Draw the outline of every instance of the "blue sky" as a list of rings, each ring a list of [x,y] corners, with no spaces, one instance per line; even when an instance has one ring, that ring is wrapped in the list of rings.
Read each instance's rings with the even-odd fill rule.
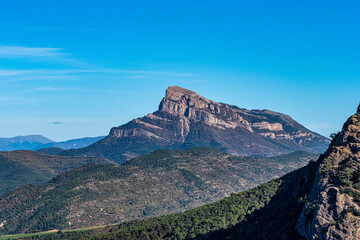
[[[0,15],[0,137],[33,134],[41,134],[55,140],[62,140],[80,137],[106,135],[112,126],[117,126],[156,110],[160,101],[169,85],[176,85],[193,90],[208,98],[250,109],[269,109],[291,115],[296,120],[307,127],[326,136],[339,130],[348,116],[354,113],[360,100],[360,24],[359,3],[355,1],[163,1],[150,0],[138,1],[56,1],[15,0],[1,2]]]

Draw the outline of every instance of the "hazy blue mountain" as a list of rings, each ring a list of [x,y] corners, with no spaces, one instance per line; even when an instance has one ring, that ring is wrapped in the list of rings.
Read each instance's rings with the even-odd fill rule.
[[[44,144],[52,143],[53,141],[43,136],[39,135],[28,135],[26,136],[18,136],[10,138],[0,138],[0,151],[25,150],[30,150]]]
[[[56,142],[52,142],[38,146],[35,149],[34,147],[35,150],[47,148],[60,148],[65,150],[68,149],[76,149],[86,147],[104,138],[106,136],[99,136],[97,137],[88,137],[76,139],[66,140],[68,141]]]

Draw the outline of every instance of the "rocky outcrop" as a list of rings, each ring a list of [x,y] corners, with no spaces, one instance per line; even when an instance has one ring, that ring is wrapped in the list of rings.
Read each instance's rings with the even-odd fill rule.
[[[321,164],[317,172],[313,187],[308,197],[308,202],[303,210],[300,218],[297,224],[297,228],[301,235],[308,239],[360,239],[360,210],[359,206],[360,202],[360,105],[356,114],[350,117],[344,125],[342,131],[335,136],[330,146],[323,156],[319,160]]]
[[[161,148],[172,149],[179,149],[200,146],[210,147],[220,149],[236,155],[255,155],[272,156],[299,150],[314,152],[323,152],[329,144],[329,140],[307,129],[295,121],[290,116],[267,110],[249,110],[222,103],[218,103],[203,97],[192,91],[176,86],[170,86],[160,104],[158,111],[149,114],[141,118],[135,119],[121,126],[112,128],[108,137],[84,149],[67,151],[61,154],[70,155],[103,156],[121,162],[131,157]]]

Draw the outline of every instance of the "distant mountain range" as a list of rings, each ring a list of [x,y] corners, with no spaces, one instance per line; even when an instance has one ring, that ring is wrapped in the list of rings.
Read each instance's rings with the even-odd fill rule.
[[[25,186],[5,195],[0,198],[0,221],[6,219],[6,223],[0,230],[0,234],[27,232],[35,230],[46,230],[84,227],[110,224],[135,219],[161,215],[196,207],[228,196],[233,192],[237,192],[248,189],[273,178],[278,177],[307,164],[311,159],[315,159],[319,155],[305,152],[295,152],[290,154],[267,158],[234,156],[217,150],[206,148],[196,148],[184,150],[160,150],[132,159],[121,165],[87,165],[62,174],[45,184],[39,186],[35,185]]]
[[[52,142],[45,144],[43,144],[39,146],[34,148],[34,150],[36,150],[48,148],[58,148],[66,150],[67,149],[76,149],[85,147],[90,145],[104,138],[106,136],[100,136],[98,137],[87,137],[83,138],[75,139],[59,142]]]
[[[24,150],[31,150],[36,148],[44,144],[52,143],[53,141],[43,136],[39,135],[29,135],[27,136],[19,136],[11,138],[0,138],[0,151]]]
[[[119,127],[112,128],[109,135],[97,142],[84,148],[68,150],[58,154],[65,156],[101,156],[121,163],[134,157],[159,149],[183,149],[202,146],[214,148],[236,155],[249,155],[272,156],[283,154],[299,150],[318,153],[324,151],[330,142],[330,140],[305,128],[294,120],[290,116],[268,110],[249,110],[230,105],[209,100],[192,91],[171,85],[166,91],[166,95],[161,102],[158,111],[150,113],[143,117],[135,119]]]
[[[47,148],[60,148],[64,150],[67,149],[72,149],[82,148],[101,140],[105,136],[93,137],[88,137],[76,139],[69,140],[60,142],[56,142],[45,137],[40,135],[28,135],[26,136],[19,136],[11,138],[0,138],[0,151],[26,150],[35,150]]]

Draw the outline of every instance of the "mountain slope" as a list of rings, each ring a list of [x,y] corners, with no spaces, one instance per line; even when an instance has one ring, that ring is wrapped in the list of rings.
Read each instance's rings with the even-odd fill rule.
[[[66,140],[68,141],[56,142],[52,142],[45,144],[43,144],[33,149],[37,150],[47,148],[52,148],[71,149],[76,149],[85,147],[90,145],[104,138],[106,136],[100,136],[98,137],[88,137],[76,139]]]
[[[7,221],[0,230],[0,234],[27,232],[35,230],[43,230],[84,227],[110,224],[134,219],[161,215],[196,207],[223,198],[233,192],[238,192],[255,186],[294,169],[305,165],[317,155],[303,152],[298,152],[277,158],[236,157],[220,151],[206,148],[197,148],[185,150],[159,150],[141,157],[135,158],[121,165],[87,165],[63,174],[40,186],[28,186],[14,191],[0,198],[0,205],[5,207],[0,209],[0,221]]]
[[[35,151],[38,152],[45,154],[52,155],[57,155],[61,152],[65,150],[64,149],[53,147],[49,148],[41,148]]]
[[[0,196],[12,190],[17,187],[27,184],[39,184],[44,183],[50,180],[54,175],[47,173],[42,172],[38,170],[30,168],[18,163],[10,161],[6,158],[0,157]]]
[[[16,150],[18,151],[4,152],[0,152],[0,195],[1,195],[17,187],[27,184],[38,184],[46,182],[55,176],[64,172],[86,164],[109,164],[114,162],[103,158],[81,157],[69,157],[53,156],[37,152],[26,150]]]
[[[123,162],[135,156],[141,155],[159,149],[182,149],[199,146],[204,146],[223,150],[236,155],[252,155],[273,156],[300,150],[311,152],[324,152],[330,141],[326,138],[307,129],[295,121],[290,116],[267,110],[247,110],[230,105],[216,102],[207,99],[194,92],[178,87],[169,87],[166,91],[166,95],[161,102],[158,111],[149,114],[141,118],[135,119],[119,127],[112,128],[109,135],[100,141],[81,149],[64,151],[60,155],[89,156],[102,156],[118,162]]]
[[[302,209],[305,204],[304,198],[309,192],[313,183],[318,163],[312,162],[307,166],[289,173],[282,177],[263,184],[253,189],[243,192],[235,194],[216,202],[183,212],[168,215],[145,220],[137,220],[117,225],[100,228],[88,231],[65,232],[50,235],[33,237],[32,239],[98,239],[105,240],[120,239],[124,240],[143,239],[172,239],[176,240],[189,239],[197,239],[202,240],[209,239],[259,239],[263,240],[286,239],[303,239],[295,229],[296,221],[300,215]]]
[[[31,150],[41,145],[53,142],[53,141],[47,138],[40,135],[29,135],[27,136],[19,136],[11,138],[0,138],[0,151],[25,150]]]
[[[107,229],[102,229],[103,232],[111,232],[91,237],[96,231],[91,234],[88,239],[121,239],[125,240],[138,239],[196,239],[200,240],[233,239],[259,239],[263,240],[286,239],[302,239],[295,229],[296,221],[305,203],[297,200],[305,196],[309,191],[313,182],[317,164],[313,162],[307,166],[286,175],[279,179],[273,180],[250,190],[236,194],[230,196],[217,202],[184,212],[138,222],[125,224]],[[69,240],[78,238],[70,235]],[[227,230],[221,230],[232,226],[236,226]]]

